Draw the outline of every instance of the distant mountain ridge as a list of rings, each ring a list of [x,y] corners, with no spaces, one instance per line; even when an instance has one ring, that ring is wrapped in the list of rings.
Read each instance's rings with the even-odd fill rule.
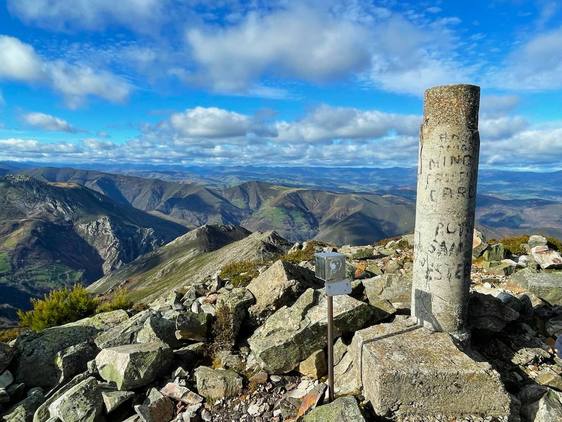
[[[124,204],[118,204],[95,191],[74,183],[48,183],[23,175],[0,177],[0,294],[3,298],[2,303],[24,308],[29,307],[29,297],[37,296],[53,288],[72,284],[78,281],[89,283],[186,232],[183,226],[159,218]],[[5,313],[14,313],[9,308]]]

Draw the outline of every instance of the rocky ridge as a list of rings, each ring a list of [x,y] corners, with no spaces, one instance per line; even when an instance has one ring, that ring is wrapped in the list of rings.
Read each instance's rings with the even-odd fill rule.
[[[365,400],[356,359],[360,333],[384,328],[390,321],[406,321],[409,312],[413,250],[411,235],[361,247],[344,246],[338,249],[348,257],[348,275],[353,281],[352,295],[335,297],[336,341],[335,345],[336,401],[326,404],[325,297],[322,289],[310,276],[313,266],[310,254],[296,264],[286,258],[310,249],[310,244],[296,244],[281,262],[282,249],[266,257],[258,275],[246,286],[234,286],[232,279],[223,279],[216,273],[192,280],[165,292],[141,312],[114,311],[36,333],[26,333],[8,344],[0,343],[0,413],[5,421],[176,421],[355,421],[378,420],[423,421],[431,420],[390,406],[385,414],[376,414],[372,404]],[[434,415],[433,420],[491,421],[500,420],[547,422],[562,418],[562,360],[560,349],[562,330],[562,284],[557,252],[542,236],[532,236],[522,247],[523,253],[514,256],[500,242],[489,242],[475,232],[473,255],[474,260],[469,315],[472,331],[471,355],[478,355],[496,375],[504,390],[489,394],[504,394],[510,399],[509,417],[490,417],[486,415]],[[316,245],[316,249],[336,249],[327,245]]]

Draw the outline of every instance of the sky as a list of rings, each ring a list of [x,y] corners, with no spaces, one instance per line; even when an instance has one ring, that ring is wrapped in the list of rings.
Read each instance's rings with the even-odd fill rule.
[[[208,165],[335,166],[383,167],[416,166],[423,91],[432,86],[455,83],[472,83],[481,86],[480,130],[482,167],[545,171],[562,169],[562,2],[544,0],[402,1],[316,0],[287,1],[107,0],[4,0],[0,2],[0,160],[69,163]]]

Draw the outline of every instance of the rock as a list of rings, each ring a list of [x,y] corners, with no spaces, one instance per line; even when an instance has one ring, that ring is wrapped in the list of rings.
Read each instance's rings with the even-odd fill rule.
[[[267,383],[269,377],[266,371],[260,371],[250,377],[249,382],[250,385],[254,387]]]
[[[4,388],[4,389],[11,385],[14,381],[14,378],[12,374],[9,370],[5,370],[4,372],[0,373],[0,388]]]
[[[361,388],[357,375],[357,369],[354,363],[354,357],[355,355],[351,350],[344,354],[340,361],[336,365],[334,369],[334,379],[335,377],[334,386],[335,394],[339,396],[344,395],[355,395],[359,393]]]
[[[472,254],[473,258],[477,258],[481,256],[488,247],[488,244],[483,234],[479,231],[475,229],[474,230],[473,235],[473,239]]]
[[[16,380],[25,384],[29,387],[39,386],[47,389],[53,387],[59,382],[60,376],[60,371],[55,362],[55,357],[60,351],[77,344],[87,341],[98,333],[98,329],[93,326],[85,325],[74,325],[68,324],[60,326],[49,328],[39,333],[30,332],[21,336],[16,340],[15,347],[18,353],[17,365],[15,371]],[[41,377],[36,375],[41,373]]]
[[[547,386],[559,391],[562,391],[562,376],[554,371],[553,369],[549,368],[544,368],[537,376],[535,379],[535,382],[541,385]]]
[[[504,303],[499,299],[491,295],[474,292],[470,295],[468,310],[468,321],[472,329],[485,330],[493,332],[501,332],[508,323],[515,321],[520,317],[519,313]]]
[[[323,291],[309,289],[290,307],[283,307],[266,320],[264,324],[257,329],[248,341],[253,354],[262,368],[270,373],[285,373],[290,371],[313,352],[323,347],[326,343],[326,297]],[[348,296],[343,295],[334,297],[334,335],[337,339],[343,332],[353,332],[372,322],[376,312],[373,307]]]
[[[217,300],[217,307],[218,308],[221,318],[228,320],[223,322],[228,322],[227,327],[220,327],[223,329],[228,329],[229,333],[224,338],[228,337],[231,343],[222,345],[228,349],[234,347],[234,346],[242,325],[248,316],[248,309],[254,302],[254,298],[250,292],[250,291],[243,287],[239,288],[234,288],[231,290],[222,289],[219,293]]]
[[[544,236],[538,235],[531,235],[528,240],[527,244],[529,247],[531,249],[537,246],[547,246],[548,242],[546,238]]]
[[[488,273],[492,274],[501,275],[505,275],[507,276],[512,274],[515,270],[517,266],[516,262],[510,259],[502,259],[499,264],[492,267],[488,270]]]
[[[102,391],[102,398],[105,406],[106,412],[108,414],[112,412],[126,402],[135,396],[135,393],[130,391]]]
[[[100,375],[105,381],[115,382],[119,390],[125,390],[132,389],[144,386],[150,383],[166,372],[172,359],[172,352],[168,347],[158,342],[135,344],[114,347],[102,350],[97,356],[95,360]]]
[[[49,407],[50,416],[59,418],[63,422],[97,422],[103,411],[103,399],[96,378],[89,377],[68,390],[51,404]]]
[[[101,349],[135,343],[137,340],[138,333],[144,328],[144,324],[147,319],[154,315],[155,311],[149,309],[138,313],[130,318],[124,321],[108,330],[104,331],[95,338],[96,345]]]
[[[553,305],[562,305],[562,272],[538,272],[534,271],[530,268],[525,268],[513,274],[508,281],[508,287],[515,284],[515,288],[523,288],[533,293],[542,299]]]
[[[533,403],[527,405],[522,408],[522,414],[528,421],[539,422],[550,422],[562,420],[562,393],[556,392],[550,389],[541,399]]]
[[[308,411],[315,408],[322,403],[327,387],[326,383],[320,383],[311,389],[307,394],[303,396],[300,406],[297,413],[297,420],[301,417],[305,415]]]
[[[176,330],[175,335],[177,339],[184,340],[204,341],[207,340],[209,323],[211,316],[207,313],[202,312],[196,313],[189,311],[185,311],[178,315],[176,322]]]
[[[173,350],[174,357],[187,366],[192,367],[204,356],[207,345],[203,342],[198,342],[183,347],[179,349]]]
[[[234,370],[214,369],[200,365],[195,371],[195,377],[197,386],[197,390],[199,394],[209,400],[217,400],[226,397],[232,397],[241,393],[243,385],[242,377],[238,375]]]
[[[33,415],[41,404],[46,400],[42,389],[38,387],[30,389],[26,398],[18,403],[5,413],[2,420],[5,422],[29,422],[33,420]]]
[[[160,391],[162,394],[175,400],[184,403],[188,405],[192,405],[203,402],[203,397],[193,392],[186,387],[179,385],[175,383],[167,383]]]
[[[299,372],[304,375],[313,379],[318,379],[327,374],[327,366],[326,355],[323,349],[319,349],[314,352],[306,359],[299,364]]]
[[[284,261],[278,260],[265,271],[251,281],[247,288],[255,298],[256,304],[249,310],[252,315],[263,318],[268,316],[283,306],[292,304],[307,288],[321,288],[320,282],[316,278],[314,273],[307,269]]]
[[[397,273],[395,274],[385,274],[372,278],[362,280],[369,303],[376,304],[381,300],[388,300],[396,309],[409,309],[411,300],[412,277],[412,273],[403,274]]]
[[[548,320],[545,325],[545,329],[549,335],[553,336],[555,338],[562,336],[562,315],[559,315],[555,317]]]
[[[8,404],[11,400],[10,396],[9,394],[5,388],[0,388],[0,405],[4,404]]]
[[[391,260],[386,261],[384,265],[383,266],[383,270],[385,274],[389,274],[396,273],[402,268],[402,264],[397,260],[393,259],[389,259]]]
[[[347,347],[341,338],[338,338],[334,344],[333,349],[334,356],[333,357],[334,362],[334,366],[338,364],[341,360],[347,351]]]
[[[451,419],[478,414],[494,417],[506,418],[510,413],[510,397],[504,388],[499,375],[488,363],[474,360],[461,351],[447,333],[430,331],[402,319],[398,319],[392,323],[380,324],[358,331],[355,335],[349,350],[353,350],[356,375],[363,385],[363,395],[372,405],[377,415],[398,418],[402,418],[408,415],[415,415],[423,420],[442,415]]]
[[[49,411],[49,406],[59,398],[63,396],[69,390],[90,377],[90,374],[84,373],[76,376],[71,380],[68,383],[60,385],[56,388],[50,391],[48,396],[44,403],[39,406],[33,417],[33,422],[44,422],[48,420],[50,416]]]
[[[172,401],[167,397],[154,388],[152,388],[143,404],[135,406],[135,410],[143,422],[168,422],[172,420],[174,415],[174,406]]]
[[[342,421],[351,422],[365,422],[365,420],[358,405],[357,400],[353,397],[341,397],[328,404],[318,407],[310,412],[309,414],[304,417],[303,422],[338,422]]]
[[[9,345],[4,343],[0,343],[0,373],[6,369],[8,367],[12,360],[14,355],[14,349],[10,346]]]
[[[537,264],[543,269],[558,269],[562,268],[562,258],[561,254],[557,251],[549,249],[548,246],[536,246],[531,249],[531,255]]]
[[[485,260],[491,262],[497,261],[498,262],[504,259],[505,255],[505,250],[503,244],[499,243],[489,245],[487,249],[484,251],[482,255]]]
[[[181,342],[175,337],[176,324],[176,320],[179,314],[179,311],[170,311],[164,314],[157,312],[150,315],[146,320],[142,328],[137,334],[136,341],[140,343],[160,342],[170,347],[181,347]]]
[[[86,370],[88,361],[93,360],[99,351],[96,345],[89,341],[87,342],[83,342],[66,348],[55,355],[55,365],[59,372],[59,383],[67,381],[76,375]]]

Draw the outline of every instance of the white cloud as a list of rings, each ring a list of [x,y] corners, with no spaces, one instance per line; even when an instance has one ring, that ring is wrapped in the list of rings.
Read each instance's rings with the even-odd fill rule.
[[[68,132],[72,133],[78,131],[74,127],[64,120],[51,115],[37,112],[31,112],[33,113],[28,113],[22,116],[24,122],[33,127],[36,128],[49,131],[55,131]]]
[[[219,91],[235,92],[249,90],[259,78],[267,73],[279,77],[294,78],[317,82],[328,81],[366,69],[369,62],[369,54],[368,33],[363,26],[340,19],[319,8],[314,9],[307,6],[294,6],[289,9],[277,11],[267,15],[251,13],[239,24],[222,30],[217,28],[191,29],[187,32],[187,40],[192,50],[194,60],[199,67],[198,72],[190,76],[193,81],[209,85]]]
[[[81,28],[93,30],[100,30],[111,24],[120,24],[128,27],[136,31],[145,31],[158,24],[165,15],[167,1],[161,0],[121,0],[117,1],[111,0],[74,0],[70,1],[66,0],[8,0],[8,8],[11,13],[21,18],[24,22],[36,24],[42,27],[60,30],[66,30],[74,28]]]
[[[175,130],[178,134],[189,137],[218,138],[246,136],[250,131],[252,126],[252,120],[247,116],[234,112],[213,107],[209,108],[197,107],[192,109],[188,109],[183,112],[172,114],[168,123],[171,129]]]
[[[546,90],[562,88],[562,57],[560,53],[562,44],[562,28],[535,36],[509,54],[504,66],[499,70],[490,73],[487,77],[485,83],[498,87],[517,91],[524,90]]]
[[[520,116],[501,116],[503,117],[485,118],[480,120],[479,127],[480,134],[483,139],[503,139],[511,137],[527,128],[529,125],[526,119]]]
[[[291,141],[305,141],[314,142],[338,139],[358,139],[377,138],[385,136],[391,132],[395,132],[400,135],[409,135],[414,136],[418,133],[421,120],[420,116],[387,113],[376,110],[363,111],[355,108],[333,107],[324,105],[315,109],[301,120],[294,122],[277,122],[276,127],[279,135],[279,139]]]
[[[95,70],[87,66],[68,63],[61,60],[52,61],[44,60],[37,54],[32,46],[24,43],[13,37],[0,35],[0,79],[12,80],[21,82],[46,84],[64,96],[66,102],[71,108],[82,104],[88,96],[96,96],[114,102],[119,102],[125,100],[132,90],[132,86],[124,79],[104,70]]]
[[[43,63],[41,59],[35,52],[32,46],[26,44],[15,38],[10,36],[0,35],[0,79],[7,79],[28,82],[36,81],[44,77]]]
[[[518,105],[520,100],[518,96],[514,95],[484,95],[481,97],[480,112],[481,115],[487,117],[497,117],[502,116],[514,110]]]

